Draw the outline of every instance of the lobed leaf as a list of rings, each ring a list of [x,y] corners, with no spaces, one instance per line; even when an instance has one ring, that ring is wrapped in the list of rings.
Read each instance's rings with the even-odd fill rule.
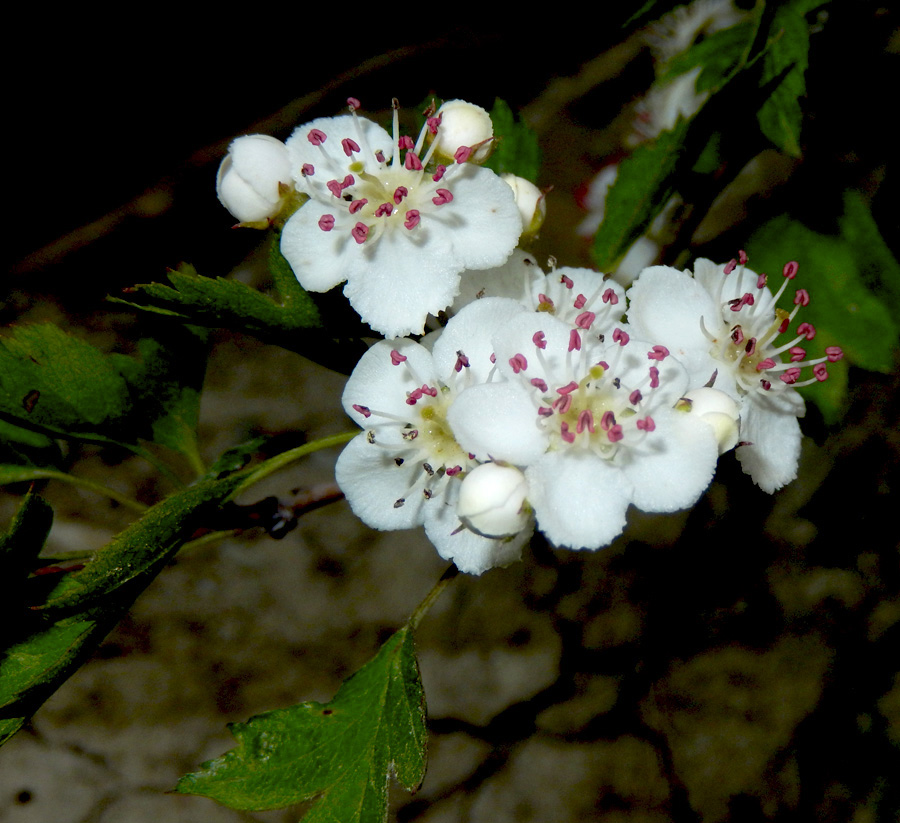
[[[182,777],[175,788],[180,793],[206,796],[235,809],[258,810],[281,808],[307,800],[315,800],[304,823],[355,823],[386,820],[388,779],[392,771],[406,788],[413,792],[424,778],[426,737],[424,697],[415,656],[412,631],[408,625],[389,638],[373,659],[345,681],[329,704],[303,703],[286,709],[269,712],[229,727],[239,745],[219,758],[203,764],[202,770]]]

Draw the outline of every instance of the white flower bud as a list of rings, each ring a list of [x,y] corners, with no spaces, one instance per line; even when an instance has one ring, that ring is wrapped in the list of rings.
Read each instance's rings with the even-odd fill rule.
[[[461,485],[457,509],[458,517],[472,530],[484,536],[494,538],[517,534],[527,526],[530,520],[530,510],[525,504],[527,485],[524,474],[515,467],[493,462],[479,465],[465,476]]]
[[[490,154],[493,135],[493,124],[487,111],[481,107],[462,100],[452,100],[444,103],[438,111],[441,121],[435,139],[437,143],[435,151],[443,158],[452,159],[460,147],[468,147],[474,149],[469,162],[482,163]]]
[[[250,135],[234,139],[218,171],[216,186],[219,200],[235,218],[244,223],[263,221],[278,214],[281,204],[280,182],[292,186],[291,167],[286,146],[280,141],[268,135]]]
[[[719,446],[720,455],[733,448],[737,444],[739,437],[739,425],[740,409],[736,401],[722,391],[707,386],[689,391],[685,394],[684,399],[690,402],[690,413],[697,415],[713,429]]]
[[[500,175],[502,179],[512,188],[517,206],[520,212],[523,223],[523,231],[522,236],[526,238],[533,237],[539,230],[546,216],[546,203],[544,194],[530,181],[512,174],[507,173]]]

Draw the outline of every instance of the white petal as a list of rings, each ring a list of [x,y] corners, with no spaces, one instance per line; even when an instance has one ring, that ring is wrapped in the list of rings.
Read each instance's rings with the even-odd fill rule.
[[[461,274],[460,291],[451,308],[451,312],[458,312],[466,305],[480,299],[490,297],[508,297],[532,309],[533,303],[530,297],[531,291],[531,283],[537,279],[543,280],[543,273],[538,265],[535,257],[519,249],[515,249],[506,262],[499,266],[486,269],[467,269]]]
[[[281,252],[290,265],[301,286],[309,291],[322,292],[327,291],[345,280],[351,270],[352,258],[359,255],[356,245],[338,223],[331,231],[324,231],[317,225],[320,218],[328,213],[338,217],[338,212],[315,200],[309,200],[285,224],[281,239]]]
[[[529,501],[534,509],[538,527],[554,545],[576,548],[597,549],[612,542],[624,528],[632,491],[631,484],[622,472],[603,459],[591,453],[571,450],[547,453],[538,463],[525,470],[529,485]]]
[[[736,453],[743,469],[764,492],[772,493],[796,478],[802,436],[797,417],[778,408],[786,402],[785,398],[776,396],[771,398],[754,394],[747,398],[742,409],[740,439],[753,445],[737,447]],[[783,392],[784,395],[792,394],[799,398],[796,392]]]
[[[338,459],[335,469],[335,476],[339,486],[344,493],[355,515],[370,527],[381,530],[394,530],[411,528],[422,523],[422,506],[425,501],[420,488],[406,500],[408,492],[421,469],[420,464],[411,462],[396,466],[392,452],[368,442],[365,435],[361,434],[347,444]],[[399,499],[406,499],[402,506],[394,506]]]

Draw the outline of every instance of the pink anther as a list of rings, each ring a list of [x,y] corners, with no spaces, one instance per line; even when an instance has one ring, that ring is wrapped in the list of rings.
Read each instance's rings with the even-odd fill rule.
[[[531,379],[531,385],[539,389],[543,393],[548,392],[548,385],[543,379],[539,378],[535,378]]]
[[[518,353],[509,359],[509,363],[515,374],[516,374],[527,369],[527,360],[523,354]]]
[[[844,354],[840,346],[829,346],[824,350],[829,362],[836,362],[842,359]]]
[[[725,266],[723,272],[726,275],[730,274],[737,266],[737,262],[735,259],[731,259]]]
[[[542,406],[537,409],[539,416],[548,417],[553,415],[553,409],[549,407]]]
[[[789,348],[790,362],[798,362],[804,360],[806,356],[806,352],[803,348],[796,346]]]
[[[411,209],[406,212],[404,226],[410,230],[416,227],[420,221],[420,215],[419,211],[415,209]]]
[[[748,257],[745,251],[743,250],[739,250],[738,257],[739,262],[743,267],[748,261]]]
[[[402,201],[409,193],[407,188],[403,186],[400,186],[395,189],[393,196],[394,203],[399,205]]]
[[[785,317],[779,326],[778,331],[779,334],[782,334],[788,329],[790,321],[790,317]]]
[[[341,184],[338,180],[334,179],[327,182],[326,186],[331,193],[337,198],[341,198],[343,190]]]
[[[430,117],[426,119],[427,126],[431,134],[436,135],[442,119],[442,114],[439,115],[434,117]]]
[[[640,403],[642,399],[642,393],[638,390],[634,390],[629,396],[629,403],[634,406]]]
[[[462,369],[470,366],[469,360],[461,350],[457,352],[458,357],[454,368],[456,372],[461,372]]]
[[[310,143],[317,146],[325,142],[327,138],[326,134],[318,129],[312,128],[307,135],[307,138]]]
[[[393,213],[393,205],[390,203],[381,203],[375,211],[375,217],[382,217],[391,216]]]
[[[324,231],[331,231],[334,227],[335,223],[335,219],[333,215],[329,214],[326,214],[319,218],[318,223],[319,228]]]
[[[748,340],[745,346],[745,352],[747,355],[752,357],[756,351],[757,342],[757,338],[753,337]]]
[[[620,328],[616,328],[613,332],[612,338],[614,342],[619,343],[623,348],[629,342],[630,338],[628,334]]]
[[[360,147],[352,138],[344,138],[341,142],[342,147],[345,154],[348,157],[352,156],[353,151],[354,152],[360,153]]]
[[[735,345],[741,345],[744,340],[744,334],[740,325],[736,325],[732,331],[731,338]]]
[[[473,152],[472,148],[465,146],[460,146],[454,154],[454,159],[456,163],[461,164],[467,162]]]
[[[407,360],[406,356],[401,354],[398,350],[394,349],[390,353],[392,365],[396,366]]]
[[[650,388],[657,388],[659,385],[659,369],[654,366],[649,367],[650,381]]]
[[[364,418],[368,418],[372,415],[370,409],[366,406],[357,404],[353,404],[352,408],[362,415]]]
[[[435,206],[439,206],[451,202],[453,199],[453,195],[448,189],[442,188],[438,188],[436,191],[436,196],[431,199]]]
[[[581,329],[588,330],[596,319],[596,314],[590,311],[585,311],[578,315],[575,320],[575,325]]]
[[[313,165],[309,163],[304,163],[301,168],[301,173],[303,177],[309,176],[313,176],[315,172],[315,169]]]
[[[574,285],[572,279],[565,275],[561,275],[560,282],[564,284],[566,288],[571,290]]]
[[[760,383],[761,388],[765,391],[769,391],[771,389],[771,385],[770,381],[761,378]]]
[[[759,362],[756,367],[756,371],[760,372],[762,371],[766,371],[775,367],[776,363],[772,358],[766,358]]]
[[[407,405],[415,405],[418,399],[420,399],[423,395],[423,391],[419,388],[415,388],[412,392],[408,392],[406,401],[405,401]]]
[[[666,347],[661,345],[653,345],[652,350],[647,353],[648,359],[655,360],[660,362],[666,358],[670,353]]]
[[[618,295],[612,288],[608,288],[602,295],[602,302],[606,304],[617,305],[619,301]]]
[[[793,367],[784,371],[780,376],[780,380],[786,384],[794,384],[799,378],[802,370],[798,367]]]
[[[538,298],[539,304],[553,308],[554,304],[553,300],[544,293],[539,293]]]
[[[764,273],[760,273],[757,278],[757,288],[762,289],[766,287],[767,283],[767,275]]]
[[[428,384],[423,384],[422,388],[422,392],[427,395],[432,397],[436,397],[438,392],[437,387],[430,387],[426,385]]]
[[[814,327],[811,323],[805,322],[799,325],[797,329],[797,334],[803,336],[808,340],[812,340],[816,335],[816,331]]]
[[[795,305],[801,305],[805,307],[809,304],[810,298],[807,290],[803,289],[799,289],[796,293],[793,301]]]
[[[446,171],[446,167],[442,164],[440,164],[436,167],[436,171],[432,177],[433,182],[439,182],[443,177]]]
[[[404,161],[404,167],[408,170],[412,170],[417,171],[422,170],[422,165],[420,160],[416,154],[412,151],[408,151],[405,156]]]
[[[579,310],[583,308],[587,301],[585,295],[581,294],[578,294],[574,302],[574,308],[579,309]]]
[[[605,431],[609,431],[612,427],[616,425],[616,421],[614,413],[611,411],[605,411],[601,418],[600,427]]]
[[[379,150],[375,153],[375,156],[376,160],[380,163],[384,163],[385,161],[385,157],[383,151]]]
[[[593,415],[590,410],[585,409],[580,412],[577,419],[576,429],[577,433],[581,433],[586,429],[592,434],[595,432]]]
[[[359,99],[352,97],[348,97],[346,101],[351,110],[355,111],[359,109],[361,105]]]
[[[569,335],[568,351],[581,351],[581,339],[577,329],[571,329]]]
[[[648,415],[644,418],[636,421],[636,425],[639,430],[643,430],[649,432],[654,431],[656,427],[655,422],[652,417]]]
[[[551,404],[553,408],[561,414],[566,414],[571,408],[573,402],[572,395],[567,394],[558,398]]]
[[[491,363],[494,364],[496,363],[496,354],[494,353],[492,353],[489,358]]]
[[[540,349],[545,349],[546,347],[545,333],[542,331],[538,331],[532,336],[532,340],[535,346]]]
[[[410,136],[404,135],[399,137],[398,144],[398,148],[402,150],[408,150],[413,149],[415,144]]]
[[[608,362],[600,360],[602,361],[598,361],[596,365],[602,367],[605,371],[609,369],[609,367]]]
[[[365,206],[369,201],[365,198],[352,201],[349,208],[349,212],[352,214],[356,213]]]
[[[794,279],[798,271],[799,264],[795,261],[790,261],[784,265],[783,270],[783,276],[788,279]]]
[[[818,363],[813,368],[813,372],[816,379],[820,382],[822,382],[828,379],[827,367],[825,363]]]
[[[563,421],[560,427],[560,433],[563,440],[568,443],[572,443],[575,439],[575,435],[569,431],[569,427],[567,422]]]
[[[446,469],[446,475],[451,477],[459,474],[462,470],[461,466],[458,465],[453,467]]]
[[[609,441],[614,443],[619,441],[623,439],[624,435],[622,427],[620,424],[615,424],[617,425],[612,426],[607,433],[607,437]]]
[[[566,385],[555,390],[559,395],[568,395],[578,389],[578,383],[574,381],[569,381],[571,382]]]

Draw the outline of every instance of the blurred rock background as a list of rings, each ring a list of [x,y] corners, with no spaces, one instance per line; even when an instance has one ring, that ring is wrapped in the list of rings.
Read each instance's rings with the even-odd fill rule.
[[[393,813],[398,821],[603,821],[609,823],[896,820],[898,808],[900,563],[894,497],[900,491],[897,376],[853,372],[845,418],[830,428],[810,410],[799,480],[771,498],[753,486],[730,456],[722,460],[714,484],[693,511],[666,517],[635,516],[621,540],[599,553],[555,551],[536,540],[521,565],[455,581],[424,622],[417,637],[431,729],[429,773],[417,796],[396,792]],[[230,218],[214,198],[215,169],[232,136],[256,130],[286,137],[295,123],[337,112],[351,93],[370,110],[386,108],[392,95],[412,106],[431,92],[490,105],[496,95],[523,111],[542,139],[550,216],[536,251],[570,265],[590,265],[588,248],[574,236],[579,194],[616,142],[622,119],[653,76],[648,56],[636,37],[619,43],[626,8],[595,24],[541,18],[527,32],[481,23],[375,25],[361,9],[323,21],[306,10],[217,24],[161,14],[110,38],[75,10],[47,27],[24,27],[23,54],[6,56],[14,123],[6,286],[0,298],[0,322],[51,320],[110,350],[123,350],[147,322],[102,301],[125,286],[162,278],[166,268],[186,259],[207,275],[228,274],[261,282],[257,233],[230,230]],[[182,554],[150,587],[97,653],[0,753],[0,820],[12,823],[224,823],[297,820],[300,809],[253,814],[230,811],[204,799],[166,795],[179,776],[231,746],[225,723],[304,700],[327,700],[409,614],[446,567],[421,532],[374,534],[337,502],[311,513],[281,542],[256,533]],[[898,255],[896,137],[885,121],[900,57],[897,14],[885,4],[834,2],[812,49],[804,162],[777,170],[778,185],[740,201],[741,223],[713,225],[696,253],[725,261],[764,219],[792,204],[815,225],[829,195],[848,187],[864,192],[894,254]],[[220,332],[210,363],[202,410],[201,443],[207,460],[256,433],[322,435],[348,429],[338,406],[344,378],[289,352]],[[129,521],[127,512],[89,494],[52,484],[45,491],[57,514],[48,551],[100,546]],[[82,453],[77,471],[151,503],[168,490],[142,462],[90,448]],[[334,453],[321,453],[249,493],[247,503],[273,493],[286,502],[331,481]],[[16,501],[8,494],[0,502],[4,524]]]

